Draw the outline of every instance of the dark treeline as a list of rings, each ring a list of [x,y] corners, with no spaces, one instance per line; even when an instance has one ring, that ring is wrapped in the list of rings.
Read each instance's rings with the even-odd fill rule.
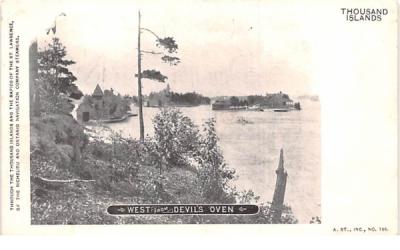
[[[206,97],[203,96],[195,92],[185,93],[182,94],[174,92],[170,92],[169,94],[170,96],[170,100],[173,104],[182,105],[195,105],[210,104],[211,100],[210,98]]]

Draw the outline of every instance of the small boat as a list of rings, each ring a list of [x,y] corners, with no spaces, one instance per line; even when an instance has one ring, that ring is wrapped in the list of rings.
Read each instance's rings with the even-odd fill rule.
[[[274,112],[287,112],[290,110],[288,109],[274,109]]]
[[[128,113],[125,114],[125,115],[117,117],[111,117],[110,119],[106,120],[102,120],[103,123],[113,123],[120,122],[125,120],[129,117],[133,116],[137,116],[137,114],[128,112]]]
[[[237,120],[237,123],[244,125],[249,124],[251,124],[254,123],[248,120],[243,117],[239,117]]]
[[[258,111],[263,112],[264,111],[259,105],[255,105],[253,106],[249,106],[247,110],[250,111]]]
[[[125,116],[121,117],[113,117],[107,120],[103,120],[102,122],[107,123],[112,123],[124,121],[127,117],[128,116]]]

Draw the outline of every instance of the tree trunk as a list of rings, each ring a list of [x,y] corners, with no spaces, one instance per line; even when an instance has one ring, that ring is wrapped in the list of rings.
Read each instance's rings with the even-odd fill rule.
[[[143,111],[143,107],[142,92],[141,73],[141,58],[140,39],[141,32],[140,23],[141,15],[139,10],[138,17],[138,75],[137,73],[138,79],[138,92],[139,112],[140,132],[140,141],[143,142],[144,140],[144,130]]]

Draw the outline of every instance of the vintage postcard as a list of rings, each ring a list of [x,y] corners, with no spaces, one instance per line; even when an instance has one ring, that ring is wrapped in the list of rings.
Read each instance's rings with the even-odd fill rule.
[[[397,60],[398,8],[395,1],[330,1],[323,4],[316,1],[202,1],[198,0],[184,1],[6,1],[1,2],[1,187],[0,232],[6,234],[43,234],[84,232],[102,233],[112,224],[114,232],[142,230],[141,224],[165,225],[162,230],[183,230],[175,225],[184,223],[187,230],[217,230],[212,224],[221,224],[228,228],[235,224],[248,224],[249,230],[270,233],[396,234],[398,229],[397,102]]]

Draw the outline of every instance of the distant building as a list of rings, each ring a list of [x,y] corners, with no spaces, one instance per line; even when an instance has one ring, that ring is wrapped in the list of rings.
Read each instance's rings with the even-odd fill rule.
[[[261,103],[259,103],[262,108],[285,108],[292,107],[293,105],[293,100],[290,99],[288,95],[281,92],[277,93],[269,94],[267,93],[265,97]]]
[[[242,96],[228,97],[219,97],[212,105],[212,110],[223,110],[238,109],[237,106],[244,108],[248,106],[257,106],[262,109],[269,108],[293,108],[294,104],[287,94],[281,92],[275,93],[269,94],[268,92],[265,96],[259,95]]]
[[[97,84],[92,95],[92,97],[97,98],[102,98],[103,96],[103,92],[100,86],[98,85],[100,84]]]
[[[231,104],[229,100],[216,100],[212,105],[212,110],[226,110],[230,108]]]
[[[100,119],[103,115],[104,107],[103,92],[98,84],[97,84],[95,89],[91,96],[85,96],[82,102],[77,109],[77,119],[80,121],[86,122],[90,120],[95,120]]]
[[[114,118],[120,117],[126,113],[130,109],[128,103],[130,102],[119,95],[114,95],[113,90],[106,90],[103,92],[100,86],[97,84],[91,96],[85,96],[82,102],[79,106],[77,110],[77,119],[80,121],[86,122],[90,120],[98,120]]]
[[[93,115],[94,111],[93,107],[88,103],[86,103],[82,102],[79,106],[76,111],[77,120],[85,122],[89,121],[90,119],[91,118],[93,119]],[[90,118],[90,114],[92,114],[92,118],[91,116]]]

